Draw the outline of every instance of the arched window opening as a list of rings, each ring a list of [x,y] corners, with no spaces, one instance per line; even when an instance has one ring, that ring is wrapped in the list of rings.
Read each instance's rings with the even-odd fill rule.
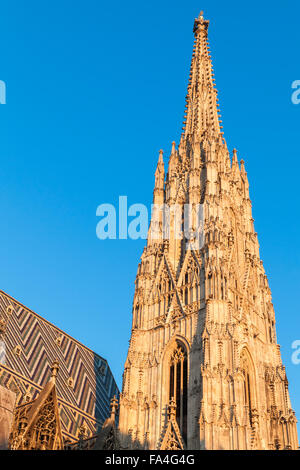
[[[185,295],[184,299],[186,299],[184,301],[185,305],[188,305],[188,288],[185,288]]]
[[[253,378],[252,377],[252,371],[246,351],[243,351],[241,357],[241,367],[244,378],[244,384],[243,382],[244,392],[244,400],[247,412],[248,417],[249,425],[252,426],[252,413],[253,401],[252,382]]]
[[[223,275],[221,275],[221,299],[224,299],[224,288],[223,281],[224,283],[223,279]]]
[[[176,419],[181,432],[181,435],[186,443],[187,431],[187,355],[186,350],[183,345],[176,341],[176,346],[170,358],[169,369],[169,400],[174,399],[176,403]]]
[[[212,297],[212,274],[211,271],[208,275],[208,297]]]
[[[270,342],[273,343],[275,342],[275,338],[274,331],[275,331],[274,327],[274,323],[273,320],[270,324],[269,330]]]
[[[134,327],[137,328],[138,328],[139,322],[139,308],[138,304],[135,308],[135,312]]]
[[[271,344],[273,341],[272,334],[272,330],[270,325],[269,328],[269,340]]]

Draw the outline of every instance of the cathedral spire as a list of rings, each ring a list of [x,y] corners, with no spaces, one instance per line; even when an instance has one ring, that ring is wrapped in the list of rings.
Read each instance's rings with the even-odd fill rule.
[[[220,129],[223,127],[220,125],[218,101],[208,41],[208,31],[209,21],[204,19],[202,10],[199,17],[195,19],[194,26],[194,34],[195,38],[186,99],[186,103],[185,118],[183,124],[183,129],[182,138],[191,141],[201,141],[205,133],[212,135],[216,138],[223,134]]]
[[[120,400],[119,435],[125,448],[135,448],[168,450],[193,449],[239,449],[298,448],[296,422],[289,400],[286,378],[275,336],[275,322],[270,290],[260,256],[257,235],[254,229],[248,181],[243,161],[239,164],[237,149],[233,149],[232,161],[220,129],[217,100],[207,40],[208,22],[201,13],[194,23],[195,42],[187,100],[187,118],[182,139],[178,147],[173,142],[165,182],[163,178],[163,153],[160,153],[153,200],[159,204],[153,208],[147,246],[142,255],[137,276],[133,310],[133,329],[124,372],[123,390]]]
[[[155,173],[155,181],[154,196],[154,200],[156,195],[157,194],[162,195],[164,188],[164,180],[165,174],[163,158],[163,150],[159,150],[159,157],[156,170]]]
[[[168,180],[171,178],[176,170],[177,164],[178,162],[176,150],[176,144],[173,140],[172,144],[172,148],[169,160],[168,169]]]

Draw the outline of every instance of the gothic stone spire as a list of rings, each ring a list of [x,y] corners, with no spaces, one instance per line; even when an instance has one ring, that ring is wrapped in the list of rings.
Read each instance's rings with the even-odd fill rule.
[[[219,115],[218,100],[217,96],[208,40],[208,31],[209,21],[204,19],[202,11],[194,23],[194,34],[195,38],[186,99],[186,107],[183,131],[183,138],[192,141],[201,141],[205,132],[216,137],[220,137],[221,129]]]
[[[187,203],[191,209],[200,204],[203,210],[202,228],[192,209],[190,218],[193,230],[200,227],[203,241],[202,245],[191,246],[184,233],[183,239],[175,239],[172,227],[175,218],[170,215],[170,231],[168,237],[161,233],[161,212],[157,210],[152,219],[151,226],[159,236],[149,237],[138,268],[133,306],[133,328],[123,378],[123,387],[120,399],[120,437],[124,447],[159,448],[182,448],[181,435],[187,449],[250,449],[297,448],[296,419],[290,403],[286,375],[276,338],[274,312],[270,290],[259,252],[259,245],[253,222],[248,180],[243,161],[239,166],[237,150],[233,150],[232,163],[220,129],[216,96],[207,41],[208,22],[201,13],[194,26],[195,42],[188,90],[186,123],[179,149],[173,142],[166,179],[163,185],[164,168],[161,152],[156,173],[154,201],[179,207],[180,226],[184,225],[183,210]]]

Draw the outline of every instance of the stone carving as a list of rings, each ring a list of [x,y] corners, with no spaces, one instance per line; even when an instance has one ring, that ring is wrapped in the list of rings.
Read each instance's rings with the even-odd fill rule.
[[[16,407],[14,419],[10,435],[9,442],[10,449],[15,450],[59,450],[63,448],[63,441],[61,431],[60,421],[58,409],[55,384],[59,366],[56,360],[51,367],[51,378],[37,398],[32,402],[26,402]]]

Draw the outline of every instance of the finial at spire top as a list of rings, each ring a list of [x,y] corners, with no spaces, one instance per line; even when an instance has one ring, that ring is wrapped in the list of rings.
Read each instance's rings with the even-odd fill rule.
[[[162,149],[160,150],[159,151],[159,160],[157,160],[161,163],[163,163],[163,153],[164,153]]]
[[[57,359],[52,363],[51,368],[51,381],[54,382],[56,381],[56,378],[58,374],[59,368],[59,361]]]
[[[232,165],[236,165],[238,166],[237,150],[235,147],[233,150]]]
[[[195,34],[198,30],[199,28],[199,24],[207,33],[207,31],[209,25],[209,21],[204,19],[204,14],[202,10],[201,10],[199,15],[198,18],[195,19],[194,26],[194,32]]]
[[[242,158],[240,162],[241,168],[241,172],[244,173],[245,173],[245,163],[243,159]]]
[[[114,396],[111,400],[110,404],[111,412],[111,418],[114,419],[115,419],[115,416],[117,412],[118,406],[118,401],[116,395],[114,395]]]

